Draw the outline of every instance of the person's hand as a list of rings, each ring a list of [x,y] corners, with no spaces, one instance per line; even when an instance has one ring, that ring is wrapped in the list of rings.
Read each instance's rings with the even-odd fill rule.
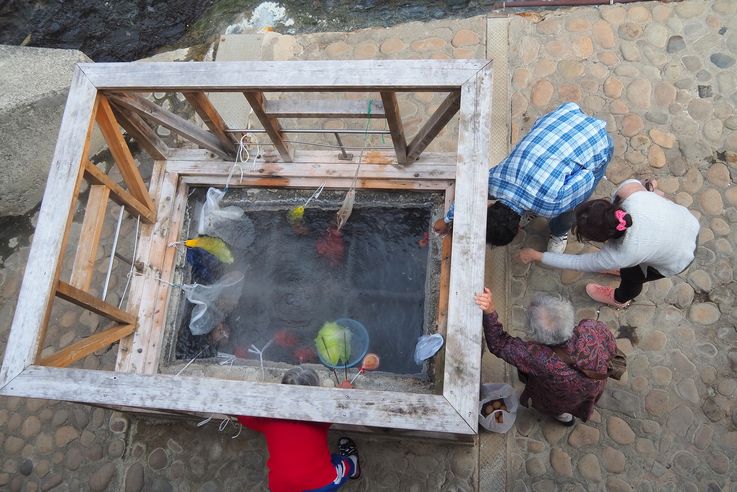
[[[443,218],[441,218],[436,221],[433,226],[433,230],[438,234],[443,235],[449,233],[449,232],[451,228],[451,224],[445,222]]]
[[[489,314],[495,310],[494,300],[490,290],[485,287],[482,293],[476,294],[474,295],[476,304],[480,307],[485,314]]]
[[[523,248],[516,255],[516,259],[522,263],[527,264],[534,261],[537,262],[541,261],[544,254],[540,252],[531,248]]]

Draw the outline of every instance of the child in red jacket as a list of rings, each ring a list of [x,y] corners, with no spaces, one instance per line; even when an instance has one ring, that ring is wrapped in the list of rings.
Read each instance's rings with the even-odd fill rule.
[[[325,492],[337,490],[349,479],[357,479],[360,475],[359,455],[354,442],[346,437],[341,437],[338,442],[338,454],[331,454],[328,446],[327,435],[330,423],[307,422],[246,416],[239,416],[238,421],[244,426],[263,433],[266,439],[269,456],[267,463],[269,470],[269,487],[272,492]],[[294,384],[319,386],[319,377],[315,371],[298,366],[286,372],[282,380],[282,384]]]

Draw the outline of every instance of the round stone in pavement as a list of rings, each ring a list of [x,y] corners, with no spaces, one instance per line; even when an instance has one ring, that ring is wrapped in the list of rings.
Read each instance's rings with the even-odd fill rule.
[[[91,491],[98,492],[105,491],[115,472],[115,468],[114,464],[109,462],[103,465],[89,477],[89,485]]]
[[[199,492],[219,492],[220,488],[214,481],[209,481],[202,484],[202,485],[199,490]]]
[[[144,483],[144,469],[142,463],[133,463],[126,471],[124,487],[124,492],[139,492],[143,489]]]
[[[149,466],[155,470],[159,470],[165,468],[168,461],[166,453],[163,448],[156,448],[149,456],[148,460]]]
[[[619,444],[625,445],[628,444],[632,444],[635,440],[635,435],[627,422],[620,418],[615,416],[610,416],[607,420],[607,432],[610,438]]]
[[[19,467],[19,471],[22,475],[27,476],[29,476],[33,470],[33,463],[31,460],[27,459],[22,462],[21,463]]]

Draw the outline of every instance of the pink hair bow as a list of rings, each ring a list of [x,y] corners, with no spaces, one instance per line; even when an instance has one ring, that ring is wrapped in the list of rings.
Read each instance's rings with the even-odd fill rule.
[[[625,220],[626,212],[620,209],[619,209],[615,211],[615,217],[618,221],[619,222],[615,229],[618,231],[625,231],[627,227],[626,221]]]

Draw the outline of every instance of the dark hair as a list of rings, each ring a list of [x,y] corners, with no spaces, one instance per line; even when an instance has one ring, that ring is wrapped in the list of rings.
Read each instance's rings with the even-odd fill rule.
[[[320,380],[318,374],[312,368],[305,368],[301,366],[293,367],[285,373],[282,380],[282,384],[291,384],[313,386],[320,386]]]
[[[586,240],[601,242],[622,237],[626,233],[626,229],[632,226],[632,217],[616,204],[611,202],[607,199],[596,199],[585,202],[577,207],[575,211],[576,221],[573,227],[573,232],[576,236],[579,242]],[[616,216],[617,211],[624,213],[623,219],[625,223],[625,230],[618,230],[617,228],[620,224],[619,220]]]
[[[489,207],[487,211],[486,234],[486,242],[495,246],[503,246],[508,244],[517,236],[521,216],[499,201],[497,201]]]

